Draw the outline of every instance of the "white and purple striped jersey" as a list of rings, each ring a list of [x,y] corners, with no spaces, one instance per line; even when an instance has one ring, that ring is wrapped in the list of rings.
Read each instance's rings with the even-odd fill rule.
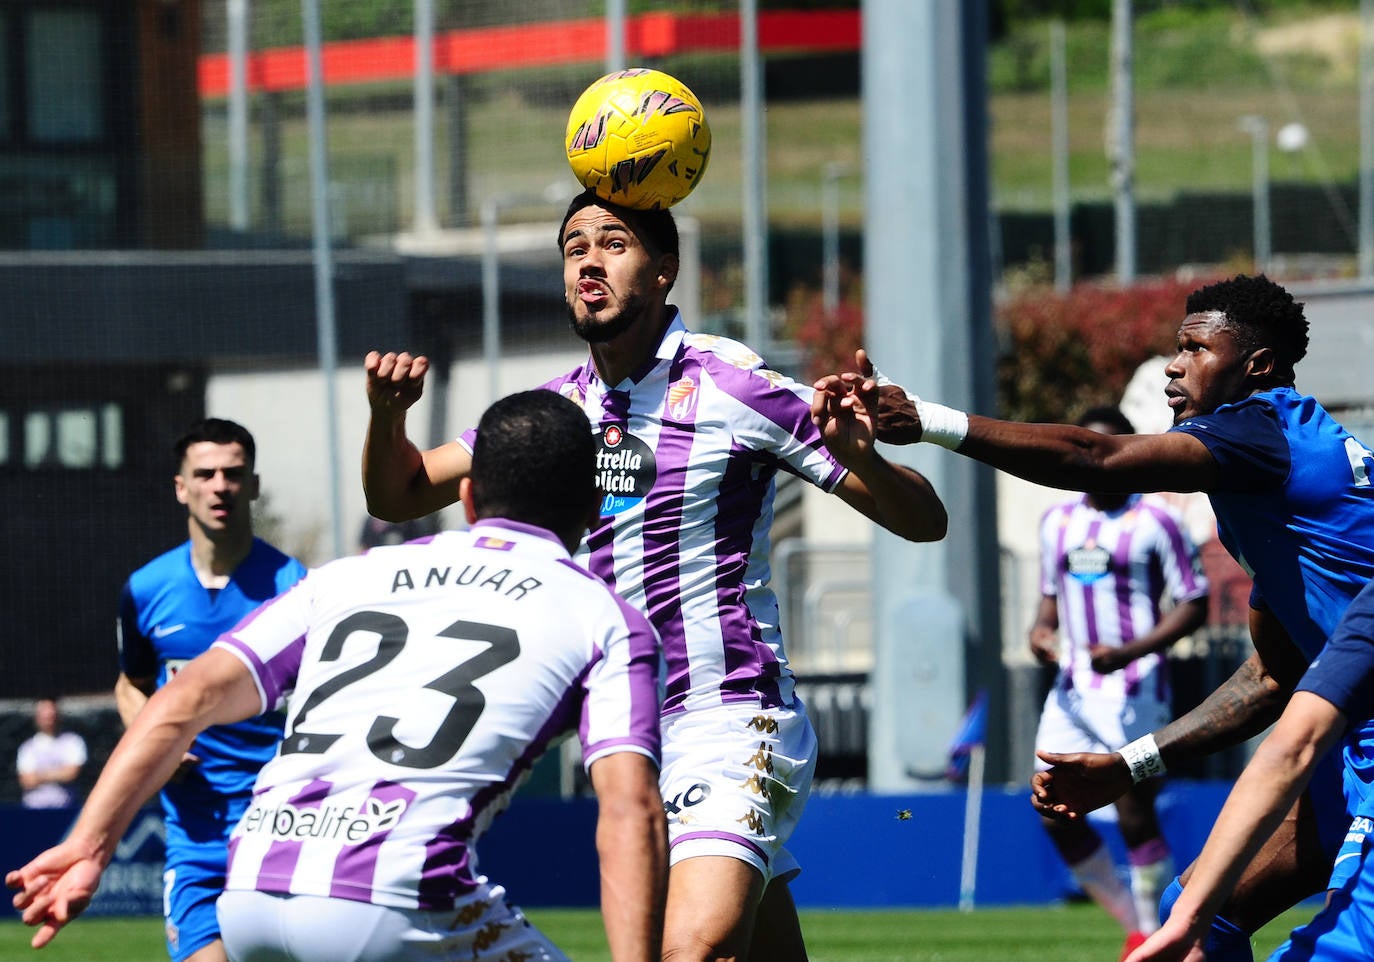
[[[783,469],[831,492],[847,472],[828,451],[810,417],[811,388],[763,367],[762,359],[745,345],[716,336],[690,333],[676,312],[654,357],[639,373],[617,385],[605,385],[590,362],[542,386],[580,403],[590,419],[598,445],[598,483],[604,493],[601,526],[587,538],[577,558],[650,619],[662,638],[666,671],[665,714],[728,703],[753,703],[765,708],[791,706],[794,681],[780,636],[778,602],[769,586],[770,531],[777,472]],[[462,439],[470,449],[473,434]]]
[[[1159,700],[1168,699],[1167,670],[1160,670],[1164,658],[1156,652],[1133,661],[1122,670],[1104,676],[1092,671],[1089,648],[1096,645],[1121,646],[1150,631],[1160,618],[1162,598],[1167,594],[1176,605],[1208,594],[1197,551],[1176,516],[1160,498],[1135,493],[1116,511],[1101,511],[1089,504],[1086,496],[1048,509],[1041,523],[1041,592],[1056,599],[1062,642],[1057,686],[1126,697],[1141,692]]]
[[[334,561],[259,609],[214,644],[240,658],[254,676],[265,708],[285,707],[288,725],[278,754],[260,772],[251,804],[232,835],[226,888],[342,898],[407,909],[446,910],[478,884],[474,843],[553,739],[575,729],[581,741],[585,766],[615,751],[634,751],[660,761],[658,642],[646,619],[572,561],[564,546],[546,531],[506,521],[484,520],[463,532],[451,532]]]

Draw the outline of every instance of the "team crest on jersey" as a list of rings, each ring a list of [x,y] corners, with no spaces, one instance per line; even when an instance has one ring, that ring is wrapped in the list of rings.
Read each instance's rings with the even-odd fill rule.
[[[674,419],[678,421],[687,421],[694,410],[698,393],[697,384],[689,377],[685,376],[678,381],[668,386],[667,395],[667,413]]]
[[[508,551],[513,549],[515,542],[502,538],[490,536],[482,536],[477,538],[474,542],[475,547],[495,550]]]
[[[1066,566],[1068,575],[1084,584],[1092,584],[1111,572],[1111,557],[1109,552],[1100,546],[1092,539],[1081,546],[1070,550],[1066,554]]]
[[[609,425],[601,432],[596,464],[598,486],[603,494],[601,516],[613,516],[639,504],[652,488],[656,480],[656,461],[652,449],[640,439],[626,432],[617,425]]]

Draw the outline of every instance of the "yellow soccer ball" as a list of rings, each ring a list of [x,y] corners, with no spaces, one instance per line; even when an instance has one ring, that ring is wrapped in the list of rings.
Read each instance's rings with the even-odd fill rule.
[[[711,132],[700,102],[688,87],[667,73],[647,68],[630,68],[609,74],[593,82],[578,99],[570,112],[565,141],[568,160],[577,179],[604,199],[634,209],[667,209],[687,197],[703,176],[710,156]]]

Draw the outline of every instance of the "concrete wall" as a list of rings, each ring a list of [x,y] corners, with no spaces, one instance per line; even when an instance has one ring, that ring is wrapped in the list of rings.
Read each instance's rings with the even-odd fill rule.
[[[264,498],[263,530],[307,564],[319,564],[332,559],[332,525],[329,492],[324,379],[318,370],[249,371],[220,369],[208,379],[206,413],[238,420],[253,431],[258,445],[258,466]],[[366,513],[360,477],[361,452],[368,415],[361,358],[346,358],[336,376],[338,460],[346,553],[352,551]],[[453,364],[443,437],[452,438],[475,424],[490,400],[486,366],[477,358]],[[566,352],[504,358],[497,385],[500,394],[533,387],[583,361],[586,351],[575,344]],[[425,394],[407,419],[411,437],[421,447],[429,446],[434,386],[432,377]],[[459,523],[462,515],[451,513],[447,523]]]

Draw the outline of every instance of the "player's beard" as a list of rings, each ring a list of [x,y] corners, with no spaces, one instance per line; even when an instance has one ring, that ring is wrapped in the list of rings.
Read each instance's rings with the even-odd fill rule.
[[[569,319],[574,332],[587,343],[603,343],[613,340],[631,328],[645,313],[646,306],[645,299],[641,294],[633,293],[626,296],[618,313],[612,314],[600,312],[582,317],[578,316],[575,306],[571,303],[567,305]]]

